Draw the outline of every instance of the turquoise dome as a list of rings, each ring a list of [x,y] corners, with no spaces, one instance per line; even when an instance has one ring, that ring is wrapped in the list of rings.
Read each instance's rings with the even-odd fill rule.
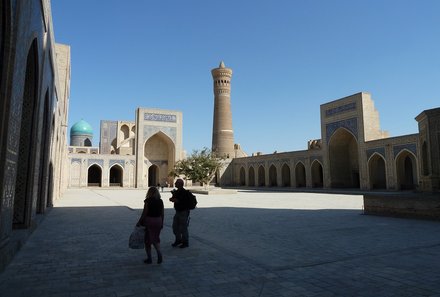
[[[72,126],[70,131],[70,135],[93,135],[93,131],[92,128],[89,123],[88,123],[82,119],[80,121],[76,123]]]

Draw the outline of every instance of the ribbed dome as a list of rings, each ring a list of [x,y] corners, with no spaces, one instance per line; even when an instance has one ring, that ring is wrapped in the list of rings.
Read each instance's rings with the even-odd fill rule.
[[[93,135],[93,131],[92,128],[89,123],[88,123],[82,119],[80,121],[76,123],[72,126],[70,131],[70,135]]]

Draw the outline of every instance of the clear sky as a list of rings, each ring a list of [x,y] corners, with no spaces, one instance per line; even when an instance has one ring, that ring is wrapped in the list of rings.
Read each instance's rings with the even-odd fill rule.
[[[307,140],[320,138],[320,105],[361,91],[370,93],[380,114],[381,128],[394,136],[417,133],[417,122],[413,119],[423,110],[440,106],[440,95],[437,89],[440,83],[440,0],[273,0],[225,0],[221,1],[199,0],[101,0],[52,0],[55,41],[71,45],[71,63],[72,71],[69,122],[69,128],[82,118],[91,124],[94,130],[94,145],[98,147],[100,120],[135,120],[135,108],[146,107],[183,111],[183,147],[189,154],[193,149],[211,148],[213,113],[213,85],[210,70],[219,66],[221,59],[233,70],[231,100],[235,142],[248,154],[259,151],[266,153],[302,150],[307,148]]]

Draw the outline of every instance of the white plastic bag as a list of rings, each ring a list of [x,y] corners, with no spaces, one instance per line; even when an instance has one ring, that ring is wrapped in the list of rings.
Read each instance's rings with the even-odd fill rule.
[[[139,227],[135,226],[135,227],[129,238],[129,248],[134,249],[143,249],[144,247],[144,241],[145,231],[145,227]]]

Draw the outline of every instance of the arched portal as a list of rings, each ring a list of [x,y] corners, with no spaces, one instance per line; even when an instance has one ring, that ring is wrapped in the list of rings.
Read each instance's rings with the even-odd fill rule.
[[[381,155],[377,154],[374,154],[370,159],[368,163],[369,173],[370,185],[370,189],[386,189],[387,187],[386,174],[386,167],[384,159]]]
[[[88,168],[88,177],[87,175],[88,182],[88,186],[91,187],[92,186],[97,187],[101,187],[102,185],[102,171],[101,167],[95,164],[94,164]]]
[[[36,149],[36,141],[35,137],[37,133],[34,129],[37,125],[38,83],[38,50],[37,41],[35,38],[28,52],[26,66],[25,78],[20,123],[20,133],[18,153],[17,174],[15,189],[13,223],[15,228],[24,228],[30,226],[32,203],[32,187],[34,178],[37,174],[35,171],[35,157],[34,153]]]
[[[415,188],[418,182],[417,179],[417,172],[416,159],[414,155],[410,152],[406,150],[400,152],[396,159],[396,166],[397,174],[398,188],[401,190],[410,190]]]
[[[281,171],[282,177],[282,186],[286,187],[290,187],[291,185],[291,180],[290,167],[286,164],[285,163],[282,167],[282,173]]]
[[[334,188],[359,188],[360,186],[359,176],[358,145],[356,139],[349,131],[344,128],[339,128],[332,136],[329,143],[330,176],[331,182],[331,186]]]
[[[269,186],[274,187],[278,186],[277,185],[277,171],[275,166],[273,165],[271,165],[269,169]]]
[[[120,139],[123,140],[128,139],[130,136],[130,131],[128,126],[127,125],[123,125],[121,126],[120,135]]]
[[[263,166],[259,166],[258,171],[258,186],[265,186],[265,170]]]
[[[174,166],[175,162],[175,146],[173,142],[167,135],[162,132],[158,132],[152,136],[145,142],[144,149],[144,161],[155,164],[157,166],[158,170],[156,174],[155,180],[151,182],[148,179],[147,184],[152,185],[163,184],[167,182],[170,184],[173,184],[172,178],[170,179],[167,175]],[[144,173],[149,179],[150,175],[150,170],[144,166]]]
[[[158,186],[159,182],[159,169],[157,165],[151,165],[148,170],[148,185],[149,187],[154,186]]]
[[[298,162],[295,168],[295,173],[296,187],[298,188],[302,187],[306,187],[306,180],[305,167],[303,163],[302,162]]]
[[[120,166],[116,164],[110,168],[110,172],[109,177],[110,178],[109,183],[110,186],[121,187],[123,186],[123,168]]]
[[[248,184],[250,186],[255,186],[255,172],[253,167],[252,166],[249,168],[248,177],[248,181],[249,179]]]
[[[240,169],[240,186],[244,186],[246,185],[245,176],[245,170],[242,166]]]
[[[322,188],[323,186],[323,169],[321,164],[319,161],[315,160],[315,162],[314,160],[311,167],[312,183],[312,187],[317,188]]]

